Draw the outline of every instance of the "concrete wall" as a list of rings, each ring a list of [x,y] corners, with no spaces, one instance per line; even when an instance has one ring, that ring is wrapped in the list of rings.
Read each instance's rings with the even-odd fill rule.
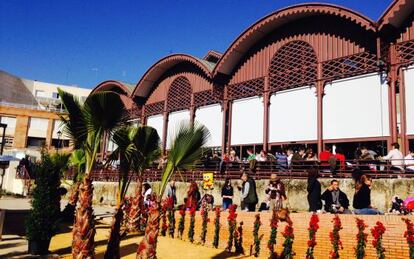
[[[372,193],[372,205],[383,211],[389,210],[393,195],[397,195],[403,199],[409,196],[414,196],[414,179],[374,179]],[[303,211],[308,211],[307,194],[306,188],[307,186],[307,180],[296,179],[294,180],[284,180],[288,198],[286,205],[292,210]],[[94,202],[98,204],[101,197],[104,204],[114,204],[116,195],[117,183],[99,182],[94,182]],[[351,204],[354,192],[354,187],[351,179],[344,179],[340,181],[340,188],[347,194]],[[221,204],[221,193],[222,181],[215,181],[214,185],[214,189],[208,192],[214,196],[215,204]],[[188,184],[179,182],[177,185],[178,203],[182,203],[187,194]],[[266,196],[264,190],[269,181],[261,180],[256,182],[260,202],[264,201]],[[235,204],[240,204],[240,192],[236,189],[237,184],[241,185],[241,181],[234,180],[233,185],[235,188],[235,196],[234,200]],[[331,179],[320,179],[323,190],[329,186]],[[128,196],[134,192],[135,186],[133,182],[129,189]],[[160,184],[154,182],[151,186],[156,190]],[[202,189],[202,196],[205,192]]]

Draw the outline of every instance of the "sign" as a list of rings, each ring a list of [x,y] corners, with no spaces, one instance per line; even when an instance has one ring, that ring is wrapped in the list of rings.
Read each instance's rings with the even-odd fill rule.
[[[203,189],[205,190],[209,190],[213,189],[213,182],[214,184],[213,178],[213,174],[214,176],[213,172],[204,172],[203,175]]]

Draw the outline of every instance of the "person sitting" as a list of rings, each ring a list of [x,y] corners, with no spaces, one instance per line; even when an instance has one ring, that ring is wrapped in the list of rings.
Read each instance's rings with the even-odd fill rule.
[[[409,153],[404,159],[404,163],[406,167],[405,166],[405,171],[410,173],[414,173],[414,148],[412,148]]]
[[[381,214],[383,213],[379,211],[371,206],[371,189],[372,181],[371,177],[366,175],[362,175],[358,183],[356,183],[356,191],[354,195],[353,201],[354,213],[358,215],[374,215]]]
[[[312,148],[308,148],[306,151],[305,158],[306,161],[317,161],[317,157]]]
[[[284,207],[283,206],[283,201],[287,199],[285,189],[285,187],[282,181],[278,178],[276,174],[271,174],[269,184],[266,189],[265,192],[268,196],[269,204],[269,210],[271,211],[275,210],[279,210]]]
[[[239,163],[240,161],[239,157],[237,156],[236,151],[232,149],[230,152],[229,161],[230,162]]]
[[[288,148],[286,152],[287,156],[287,161],[288,167],[291,167],[291,163],[292,159],[294,153],[292,148]]]
[[[305,148],[301,147],[298,152],[294,152],[291,159],[291,165],[293,169],[300,169],[300,165],[304,165],[303,164],[305,153]]]
[[[204,202],[206,203],[206,207],[208,210],[212,210],[214,206],[214,196],[210,194],[206,193],[201,199],[199,202],[198,207],[202,207],[201,206],[203,203]]]
[[[247,148],[247,152],[248,156],[247,161],[249,164],[249,169],[253,172],[255,172],[256,168],[256,161],[257,163],[256,157],[256,153],[255,155],[253,151],[250,147],[248,150]]]
[[[400,171],[403,169],[404,163],[404,158],[402,153],[399,149],[400,147],[399,143],[392,143],[391,146],[393,147],[386,156],[382,157],[382,159],[391,161],[391,170]]]
[[[260,154],[256,155],[256,160],[260,162],[266,162],[267,160],[267,156],[266,151],[262,150],[261,149]]]
[[[343,152],[342,148],[338,147],[337,147],[335,151],[335,155],[334,156],[337,160],[338,162],[339,160],[340,170],[345,170],[346,164],[346,158]]]
[[[319,154],[319,158],[321,162],[321,166],[329,166],[328,159],[333,156],[331,147],[327,145],[325,145],[325,149]]]
[[[287,158],[286,154],[279,148],[276,153],[275,158],[276,156],[276,161],[277,165],[276,169],[283,171],[287,169],[288,165]]]
[[[211,161],[212,165],[214,165],[215,170],[217,170],[217,169],[220,165],[221,161],[220,157],[217,151],[216,150],[213,154]]]
[[[320,198],[325,202],[324,206],[324,210],[327,212],[337,214],[335,213],[339,213],[350,214],[351,213],[349,209],[349,201],[346,194],[339,189],[339,184],[338,180],[332,180],[330,185],[325,191]]]

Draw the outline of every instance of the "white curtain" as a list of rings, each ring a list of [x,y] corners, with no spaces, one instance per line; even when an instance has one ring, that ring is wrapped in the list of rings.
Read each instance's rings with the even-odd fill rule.
[[[190,118],[190,111],[188,110],[183,110],[181,111],[173,112],[169,114],[168,121],[168,126],[167,143],[166,148],[169,149],[171,148],[173,138],[174,138],[180,124],[180,123],[184,122],[188,122],[189,124]]]
[[[220,104],[213,104],[215,105],[206,106],[198,108],[195,115],[195,121],[200,123],[207,127],[210,133],[210,137],[206,145],[208,147],[217,147],[221,146],[222,142],[222,125],[223,113]]]
[[[264,111],[262,98],[258,97],[252,97],[233,101],[232,112],[231,140],[231,145],[263,143],[263,113]]]
[[[317,139],[317,105],[316,88],[304,87],[290,90],[282,91],[276,93],[271,96],[271,104],[269,108],[269,142],[301,141]]]
[[[350,138],[365,137],[376,137],[389,136],[388,86],[378,73],[335,81],[325,86],[325,95],[323,99],[323,133],[324,139]]]

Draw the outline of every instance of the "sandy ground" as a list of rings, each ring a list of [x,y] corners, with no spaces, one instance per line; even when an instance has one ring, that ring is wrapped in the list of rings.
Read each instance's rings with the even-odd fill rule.
[[[158,258],[178,258],[182,259],[191,258],[191,259],[200,258],[204,259],[211,258],[245,258],[249,256],[237,255],[226,252],[220,249],[216,249],[203,246],[176,239],[172,239],[167,237],[159,237],[157,251]],[[67,228],[64,233],[56,235],[51,241],[50,250],[53,254],[58,254],[63,258],[71,258],[71,244],[72,236],[69,228]],[[96,227],[97,233],[95,237],[96,250],[96,258],[102,258],[106,249],[107,239],[109,235],[109,230],[110,226],[106,223],[102,221],[98,221]],[[125,237],[121,242],[121,258],[135,258],[137,246],[142,237],[136,234],[132,234]]]

